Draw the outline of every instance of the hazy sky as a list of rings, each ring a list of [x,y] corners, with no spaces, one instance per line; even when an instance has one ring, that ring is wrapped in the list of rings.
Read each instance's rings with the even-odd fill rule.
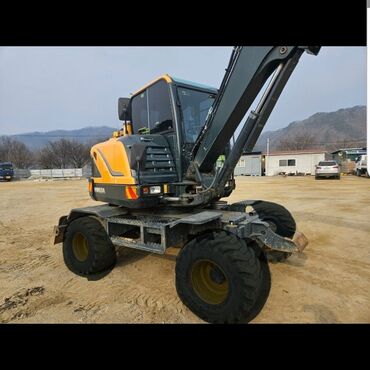
[[[121,96],[125,97],[158,76],[167,73],[174,76],[214,86],[219,87],[231,53],[232,47],[41,47],[0,47],[0,135],[37,131],[47,131],[57,129],[75,129],[87,126],[120,126],[117,116],[117,99]],[[323,47],[317,57],[304,53],[273,112],[265,129],[274,130],[285,126],[292,121],[304,119],[317,112],[327,112],[356,105],[366,105],[366,47]]]

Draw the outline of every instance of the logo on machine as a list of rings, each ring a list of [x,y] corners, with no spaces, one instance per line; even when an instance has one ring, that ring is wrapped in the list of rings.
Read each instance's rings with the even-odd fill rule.
[[[98,193],[105,194],[105,189],[101,187],[95,187],[94,189],[95,193]]]

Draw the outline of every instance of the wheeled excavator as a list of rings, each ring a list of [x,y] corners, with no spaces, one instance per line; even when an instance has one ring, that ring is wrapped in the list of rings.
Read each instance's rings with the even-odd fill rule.
[[[288,210],[280,204],[258,200],[246,200],[231,204],[225,200],[236,187],[233,171],[243,152],[252,150],[281,93],[304,52],[315,55],[319,54],[320,46],[265,46],[261,47],[234,47],[223,79],[219,89],[165,75],[151,82],[127,98],[118,98],[118,113],[123,128],[113,133],[112,138],[91,147],[92,175],[88,181],[89,194],[94,200],[104,202],[103,205],[72,209],[69,214],[60,218],[55,230],[55,244],[62,243],[65,265],[75,274],[86,276],[108,271],[116,264],[116,248],[125,247],[161,254],[176,250],[175,284],[179,299],[198,317],[209,323],[233,323],[248,322],[255,318],[262,309],[269,295],[271,280],[267,256],[271,255],[286,256],[294,252],[301,252],[308,243],[307,237],[297,231],[294,219]],[[251,109],[256,100],[256,107]]]

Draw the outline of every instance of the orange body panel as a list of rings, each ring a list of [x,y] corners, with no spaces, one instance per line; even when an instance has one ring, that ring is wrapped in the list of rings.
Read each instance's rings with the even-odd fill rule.
[[[94,183],[115,184],[120,184],[135,185],[135,180],[131,175],[131,170],[129,164],[129,160],[123,144],[117,138],[112,138],[107,141],[94,145],[91,149],[91,155],[102,177],[94,177]]]

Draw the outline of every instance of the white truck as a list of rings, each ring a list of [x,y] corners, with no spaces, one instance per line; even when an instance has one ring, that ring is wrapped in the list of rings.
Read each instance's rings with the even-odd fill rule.
[[[367,155],[360,155],[360,156],[356,158],[355,169],[355,174],[358,176],[366,175],[369,176],[368,172],[367,171]]]

